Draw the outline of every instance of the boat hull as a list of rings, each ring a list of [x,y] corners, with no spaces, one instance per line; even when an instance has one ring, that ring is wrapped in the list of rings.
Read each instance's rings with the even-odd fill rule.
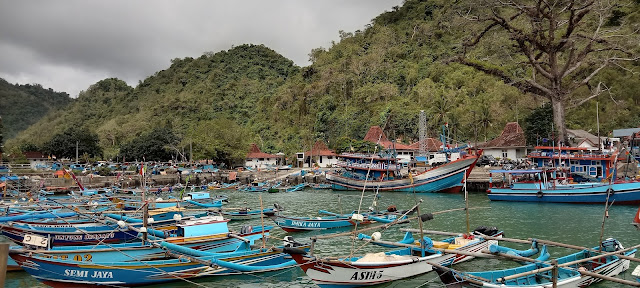
[[[546,288],[552,286],[551,277],[552,270],[527,276],[520,277],[503,283],[495,281],[491,282],[486,282],[475,279],[470,282],[466,276],[459,275],[451,270],[445,271],[442,269],[434,268],[447,288],[460,288],[465,287],[476,288],[480,287],[499,288]],[[583,288],[602,281],[603,279],[589,276],[582,276],[574,269],[568,270],[571,275],[567,277],[560,277],[557,281],[557,287],[568,288]],[[602,264],[592,264],[597,266],[592,272],[597,273],[601,275],[613,277],[629,269],[630,261],[615,257],[615,259]],[[527,265],[529,268],[518,270],[518,273],[524,272],[535,269],[540,267],[535,267],[531,268],[532,265]],[[636,251],[635,250],[625,253],[626,256],[634,257]],[[500,278],[511,274],[499,273]],[[484,272],[479,272],[477,276],[481,275],[485,277]],[[559,274],[565,273],[561,269]],[[477,273],[469,273],[473,275]],[[560,263],[565,261],[559,261]]]
[[[435,263],[444,266],[455,264],[472,259],[474,257],[454,254],[434,254],[423,257],[413,256],[409,260],[404,260],[380,262],[356,262],[355,259],[335,260],[321,260],[301,255],[292,254],[292,256],[310,278],[320,287],[356,287],[376,285],[423,274],[433,270],[431,263]],[[489,245],[497,243],[497,241],[480,241],[457,249],[469,252],[479,252],[486,249]],[[400,251],[407,251],[408,249],[398,250]]]
[[[249,272],[242,272],[216,266],[210,267],[183,259],[177,259],[150,261],[86,263],[59,259],[49,259],[31,256],[25,253],[10,253],[11,257],[23,267],[25,271],[45,284],[54,287],[96,287],[115,286],[137,286],[161,283],[180,280],[176,277],[187,279],[211,276],[218,276],[267,272],[295,267],[295,262],[290,260],[288,254],[272,251],[255,250],[251,251],[228,253],[228,256],[220,256],[220,260],[237,264],[256,267],[281,265],[282,267],[270,269],[259,269]]]
[[[388,180],[378,181],[370,179],[368,181],[346,177],[333,173],[327,173],[326,178],[334,190],[371,190],[409,192],[445,192],[458,193],[462,188],[465,173],[467,176],[473,168],[478,157],[467,157],[437,167],[426,171],[411,178],[405,178],[394,180]]]
[[[290,217],[278,215],[268,216],[281,228],[287,232],[292,232],[311,231],[331,229],[353,226],[357,225],[366,225],[374,222],[367,218],[359,223],[353,220],[349,217],[336,217],[338,216],[312,218],[304,217]]]
[[[603,203],[607,201],[608,190],[610,189],[614,193],[610,193],[608,201],[610,202],[615,201],[616,204],[636,204],[640,203],[640,182],[624,182],[626,183],[602,184],[595,184],[591,186],[582,186],[564,189],[560,188],[554,189],[514,189],[496,188],[490,189],[488,196],[490,200],[495,201],[539,202],[576,203]]]

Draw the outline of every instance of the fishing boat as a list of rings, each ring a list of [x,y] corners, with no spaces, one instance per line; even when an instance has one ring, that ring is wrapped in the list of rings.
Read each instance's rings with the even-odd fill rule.
[[[331,184],[323,183],[318,183],[316,184],[309,184],[308,186],[312,188],[313,189],[330,189],[332,188]]]
[[[10,251],[10,256],[27,272],[40,281],[47,285],[54,287],[120,286],[136,286],[153,284],[203,277],[266,272],[295,267],[297,262],[288,258],[288,254],[265,248],[224,253],[212,253],[183,247],[165,242],[161,242],[161,246],[166,249],[165,253],[176,259],[169,258],[158,260],[138,260],[122,262],[115,261],[101,262],[76,261],[72,259],[62,259],[34,253],[26,253],[19,251]],[[308,246],[299,249],[309,249]]]
[[[632,273],[632,276],[634,276],[637,282],[640,282],[640,265],[636,266],[636,267]]]
[[[608,182],[596,182],[574,183],[569,179],[564,177],[555,177],[559,172],[555,169],[551,170],[543,169],[534,169],[532,170],[491,170],[492,175],[495,173],[504,173],[507,179],[503,182],[503,186],[495,187],[490,182],[490,187],[487,192],[490,200],[495,201],[515,201],[538,202],[583,203],[602,203],[615,201],[618,204],[635,204],[640,203],[640,181],[625,181],[621,180]]]
[[[532,163],[538,167],[547,167],[552,168],[559,167],[563,167],[571,173],[582,173],[599,181],[607,178],[611,178],[611,174],[615,173],[615,163],[619,160],[624,160],[621,154],[609,152],[600,151],[582,147],[544,146],[536,146],[534,151],[528,154],[527,157]]]
[[[341,160],[337,165],[343,168],[339,171],[327,172],[326,179],[334,190],[353,190],[423,192],[447,192],[456,193],[461,191],[464,177],[469,175],[477,160],[477,156],[464,155],[459,159],[427,170],[418,174],[402,173],[402,166],[398,161],[396,153],[392,151],[386,151],[374,155],[350,153],[344,153],[339,156]]]
[[[279,213],[273,213],[275,214],[266,215],[285,231],[288,232],[314,231],[338,228],[355,226],[357,222],[359,226],[373,223],[374,221],[369,218],[367,214],[364,215],[355,213],[347,214],[337,214],[332,216],[310,217],[284,216]],[[360,220],[358,216],[364,216]]]
[[[268,236],[273,226],[244,226],[238,231],[230,231],[227,225],[229,219],[224,219],[220,216],[208,216],[192,220],[180,220],[174,233],[150,228],[146,229],[147,233],[146,239],[157,241],[162,241],[202,251],[215,252],[227,252],[243,250],[248,250],[256,241]],[[14,247],[10,249],[26,253],[35,253],[49,256],[50,258],[73,259],[77,261],[96,262],[150,260],[165,256],[163,251],[147,242],[139,241],[143,234],[136,230],[137,239],[128,243],[86,245],[74,246],[51,246],[57,244],[49,239],[38,235],[27,234],[21,244],[26,248]]]
[[[296,260],[305,273],[320,287],[354,287],[376,285],[415,276],[432,271],[432,263],[447,266],[470,260],[473,256],[458,254],[447,254],[440,252],[440,249],[449,249],[462,253],[470,254],[484,250],[491,244],[498,243],[494,240],[485,240],[479,232],[472,237],[468,235],[448,238],[441,241],[433,241],[425,236],[422,241],[418,241],[418,245],[413,245],[415,240],[406,236],[402,241],[393,243],[386,243],[387,247],[403,246],[407,248],[377,253],[369,253],[359,257],[331,258],[324,258],[307,255],[292,253],[292,257]],[[495,230],[490,231],[483,230],[481,231],[500,238],[503,232]],[[363,239],[377,241],[380,234],[373,237],[359,237]]]
[[[609,238],[602,243],[602,252],[598,252],[599,247],[584,250],[556,259],[558,263],[556,285],[553,285],[553,265],[547,262],[538,262],[511,269],[479,272],[462,272],[449,269],[435,268],[442,282],[448,287],[478,287],[513,288],[522,287],[541,288],[554,286],[561,287],[585,287],[603,280],[587,273],[591,272],[601,276],[615,276],[629,269],[630,261],[620,258],[617,254],[622,253],[626,256],[633,257],[637,249],[625,250],[617,240]]]
[[[241,188],[239,188],[239,190],[247,192],[267,192],[271,189],[276,189],[280,186],[281,182],[278,182],[274,184],[272,184],[268,182],[263,182],[253,181],[251,184]]]
[[[43,237],[48,239],[50,246],[88,245],[104,243],[115,243],[128,242],[137,239],[137,232],[131,229],[137,229],[143,226],[143,220],[131,217],[114,214],[105,214],[113,220],[102,220],[98,222],[94,219],[91,221],[86,221],[92,219],[90,215],[84,214],[84,220],[69,220],[58,217],[52,221],[42,222],[28,222],[22,223],[19,221],[5,223],[0,225],[2,235],[21,245],[26,235],[34,235]],[[148,223],[150,228],[165,230],[174,230],[179,222],[182,218],[181,210],[174,207],[153,210],[149,212],[149,218],[152,222]],[[192,217],[185,217],[186,221]],[[128,222],[131,225],[124,225]],[[119,221],[124,221],[121,223],[116,223]]]
[[[278,211],[274,208],[268,208],[261,210],[252,210],[248,208],[243,208],[236,211],[221,211],[221,215],[231,220],[245,220],[256,219],[262,217],[262,215],[266,216],[274,214]]]
[[[187,195],[183,197],[183,200],[192,200],[198,202],[216,202],[220,201],[224,202],[228,202],[228,196],[224,195],[220,195],[212,196],[209,192],[205,192],[202,191],[198,192],[189,192],[185,194]]]

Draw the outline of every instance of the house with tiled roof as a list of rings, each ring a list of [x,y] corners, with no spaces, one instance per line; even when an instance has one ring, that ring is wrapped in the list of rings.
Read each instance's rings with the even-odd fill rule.
[[[584,130],[578,129],[573,130],[571,129],[567,129],[567,135],[569,139],[569,143],[571,147],[593,148],[598,149],[599,143],[604,142],[602,141],[608,137],[601,137],[599,141],[598,137]]]
[[[528,153],[528,149],[524,132],[517,122],[511,122],[506,124],[501,134],[496,138],[485,143],[478,145],[483,151],[483,155],[491,155],[497,158],[515,160],[525,159]]]
[[[277,165],[277,160],[280,156],[262,152],[256,144],[252,143],[250,147],[249,153],[247,155],[245,159],[245,167],[254,168],[264,168],[269,166],[273,166]]]
[[[305,151],[302,155],[303,162],[300,166],[309,168],[315,165],[319,167],[331,167],[338,162],[337,154],[333,150],[329,149],[325,143],[321,141],[317,141],[309,151]]]
[[[393,141],[388,140],[388,139],[379,126],[372,126],[369,130],[365,136],[363,140],[375,143],[377,143],[386,149],[395,149],[398,155],[399,163],[409,163],[417,150],[411,146]]]
[[[443,144],[440,140],[433,138],[430,137],[425,139],[427,151],[430,152],[436,152],[442,149]],[[420,141],[418,141],[408,146],[416,150],[417,151],[419,151],[420,147]]]
[[[23,154],[28,161],[31,168],[31,169],[35,170],[43,168],[49,166],[47,161],[50,161],[49,157],[43,153],[38,151],[25,151],[27,152],[23,152]]]

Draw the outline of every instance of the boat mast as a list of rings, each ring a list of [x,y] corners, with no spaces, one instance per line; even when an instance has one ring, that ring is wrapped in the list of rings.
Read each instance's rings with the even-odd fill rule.
[[[465,203],[466,221],[466,225],[467,231],[466,229],[467,234],[470,234],[470,225],[469,206],[468,196],[467,185],[467,177],[465,172],[464,174],[464,180],[463,184]]]
[[[596,113],[597,125],[598,143],[598,151],[601,152],[601,144],[600,131],[599,118],[599,114],[598,101],[596,101]]]

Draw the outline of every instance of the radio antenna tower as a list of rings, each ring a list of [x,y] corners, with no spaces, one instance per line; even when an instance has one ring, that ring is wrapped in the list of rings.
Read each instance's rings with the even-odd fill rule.
[[[426,156],[427,154],[427,136],[426,119],[426,115],[424,110],[420,110],[419,131],[419,155],[422,156]]]

